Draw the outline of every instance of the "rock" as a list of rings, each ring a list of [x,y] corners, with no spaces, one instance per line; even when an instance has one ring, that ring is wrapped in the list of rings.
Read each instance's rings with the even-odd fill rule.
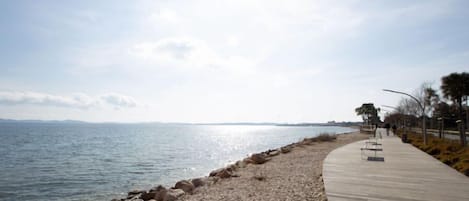
[[[253,164],[254,163],[252,159],[249,157],[244,159],[243,158],[243,162],[247,165],[248,164]]]
[[[265,155],[263,154],[253,154],[250,158],[253,162],[255,164],[262,164],[266,162],[267,160]]]
[[[291,151],[291,147],[288,147],[286,146],[281,148],[281,152],[285,154],[286,153],[292,152]]]
[[[215,170],[211,172],[210,172],[209,176],[212,177],[216,176],[219,172],[220,172],[225,168],[220,168]]]
[[[231,169],[226,168],[224,169],[223,169],[215,175],[218,177],[222,179],[228,178],[232,177],[233,174],[232,173],[230,170]]]
[[[158,192],[153,191],[155,192],[148,192],[148,193],[146,192],[141,194],[140,198],[144,200],[144,201],[148,201],[149,200],[154,199],[157,193]]]
[[[156,192],[164,190],[166,190],[166,188],[161,185],[157,185],[159,186],[154,187],[149,190],[149,192]]]
[[[143,190],[134,190],[129,192],[128,191],[128,196],[133,195],[141,194],[142,193],[147,192]]]
[[[186,193],[192,193],[195,187],[194,186],[192,183],[186,180],[181,180],[183,181],[180,181],[175,184],[175,188],[177,189],[181,189],[182,190]]]
[[[276,150],[269,152],[269,154],[267,155],[272,156],[276,156],[280,154],[280,151]]]
[[[221,168],[213,171],[209,174],[211,178],[212,177],[228,178],[230,177],[234,174],[232,174],[232,169],[229,167],[225,168]]]
[[[166,194],[163,201],[175,201],[180,197],[183,195],[184,195],[184,191],[180,189],[169,189]]]
[[[167,189],[164,187],[160,185],[156,186],[158,187],[154,187],[148,192],[155,193],[154,197],[152,198],[155,199],[157,201],[163,201],[165,196],[167,192]]]
[[[138,194],[134,194],[128,195],[126,199],[128,200],[132,200],[139,199],[142,194],[140,193]]]
[[[209,177],[207,180],[207,184],[212,185],[218,182],[220,179],[220,178],[215,176],[213,177]]]
[[[227,167],[233,171],[236,171],[238,168],[239,167],[235,164],[232,164]]]
[[[192,179],[191,182],[194,186],[196,188],[201,187],[199,186],[204,186],[206,183],[206,178],[194,178],[196,179]]]
[[[237,168],[245,168],[246,166],[246,162],[242,161],[238,161],[234,164],[237,164],[235,165],[239,167]]]

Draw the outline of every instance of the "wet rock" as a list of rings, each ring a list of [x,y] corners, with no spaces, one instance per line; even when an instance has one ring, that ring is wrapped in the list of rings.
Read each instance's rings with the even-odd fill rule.
[[[203,186],[206,184],[206,178],[194,178],[196,179],[192,179],[191,182],[194,186],[196,188]]]
[[[183,181],[180,181],[175,184],[175,188],[177,189],[181,189],[182,190],[186,193],[192,193],[195,187],[194,186],[192,183],[186,180],[181,180]]]
[[[174,201],[176,200],[183,195],[184,195],[184,191],[180,189],[169,189],[166,194],[163,201]]]

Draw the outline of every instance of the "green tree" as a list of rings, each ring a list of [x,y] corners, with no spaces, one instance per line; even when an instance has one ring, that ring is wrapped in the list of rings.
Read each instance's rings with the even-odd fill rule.
[[[355,111],[358,114],[356,115],[361,115],[365,123],[369,125],[370,124],[375,124],[379,123],[380,120],[379,119],[378,113],[380,110],[380,108],[375,108],[375,107],[373,103],[365,103],[360,107],[356,108]]]
[[[432,115],[436,107],[440,101],[440,99],[437,93],[436,94],[436,90],[430,87],[426,88],[425,87],[425,91],[424,104],[429,107],[425,107],[428,108],[428,111],[431,115],[428,116],[432,116]]]
[[[462,117],[463,111],[462,103],[464,97],[469,95],[469,73],[464,72],[462,73],[452,73],[449,75],[442,77],[442,85],[441,87],[444,97],[451,100],[457,104],[459,109],[458,116],[459,120],[464,121]],[[461,145],[466,146],[465,127],[463,123],[460,133],[460,137]]]

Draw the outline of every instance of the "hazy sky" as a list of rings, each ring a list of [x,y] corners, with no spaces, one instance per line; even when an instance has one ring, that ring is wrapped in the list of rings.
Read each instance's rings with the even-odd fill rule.
[[[315,122],[361,120],[353,111],[364,102],[373,102],[377,105],[396,105],[402,96],[382,92],[383,88],[412,92],[424,81],[434,82],[434,87],[439,88],[441,77],[452,72],[469,71],[469,1],[394,1],[311,1],[242,0],[224,1],[182,1],[176,0],[154,1],[12,1],[0,2],[0,118],[25,119],[73,119],[97,122],[106,121],[132,122],[143,121],[187,122]]]

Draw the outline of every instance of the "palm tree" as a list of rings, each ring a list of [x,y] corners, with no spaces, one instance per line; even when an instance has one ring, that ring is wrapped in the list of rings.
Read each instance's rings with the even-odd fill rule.
[[[456,73],[452,73],[449,75],[442,77],[442,84],[441,88],[445,98],[451,99],[454,102],[458,104],[459,112],[459,119],[464,122],[462,117],[463,111],[462,102],[464,97],[469,95],[469,73],[464,72],[460,74]],[[461,145],[465,146],[467,144],[465,134],[465,125],[463,122],[462,127],[460,133],[460,137]]]

